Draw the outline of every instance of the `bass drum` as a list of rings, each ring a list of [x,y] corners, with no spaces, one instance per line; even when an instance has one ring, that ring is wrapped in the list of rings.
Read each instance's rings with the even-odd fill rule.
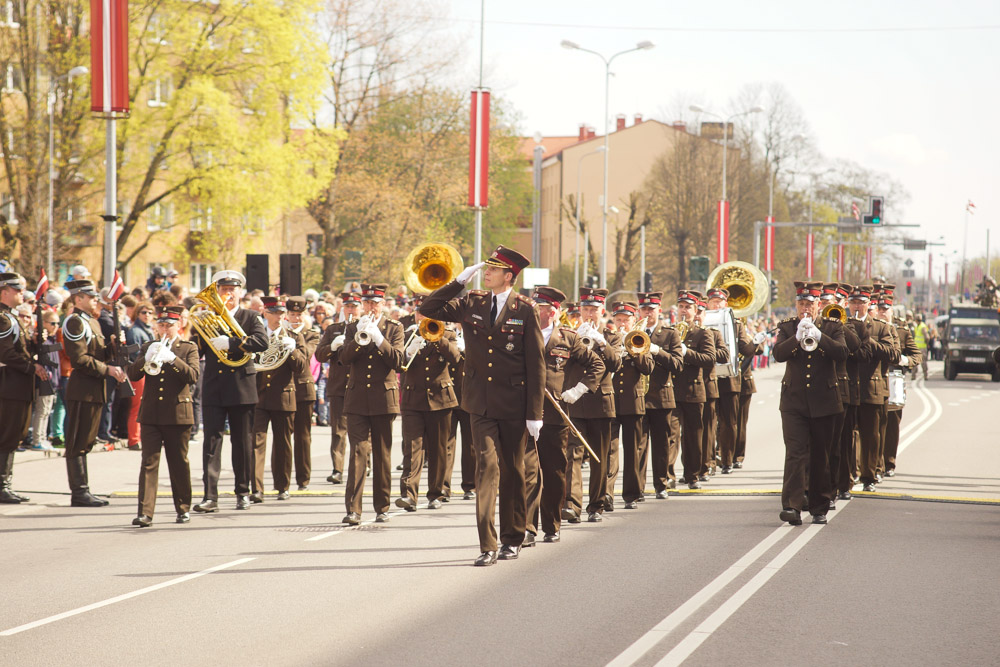
[[[735,377],[739,375],[739,354],[737,342],[737,331],[736,320],[732,308],[726,308],[705,312],[702,323],[704,328],[719,330],[730,355],[728,363],[716,363],[715,370],[717,377]]]
[[[888,373],[889,396],[888,401],[888,405],[900,406],[904,406],[906,401],[905,375],[902,370],[894,369]]]

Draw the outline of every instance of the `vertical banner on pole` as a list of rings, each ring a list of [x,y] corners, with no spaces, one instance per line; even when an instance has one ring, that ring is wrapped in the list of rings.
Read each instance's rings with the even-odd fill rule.
[[[933,270],[932,266],[933,262],[933,253],[928,253],[928,270],[927,279],[929,285],[933,280]]]
[[[720,200],[718,207],[718,223],[717,227],[718,245],[717,263],[721,264],[728,261],[729,214],[729,204],[728,200]]]
[[[809,232],[806,239],[806,277],[811,279],[813,276],[814,234]]]
[[[773,226],[774,216],[766,216],[764,247],[764,271],[774,271],[774,255],[775,227]]]
[[[873,265],[873,248],[870,246],[866,248],[866,270],[865,274],[867,279],[871,279],[872,275]]]
[[[479,88],[473,90],[471,96],[469,171],[468,206],[477,209],[488,207],[489,137],[490,129],[490,92],[486,89]]]
[[[843,244],[838,244],[837,249],[837,278],[838,282],[843,282],[845,278],[844,261],[845,263],[845,249]]]
[[[120,117],[129,114],[128,41],[128,0],[91,0],[91,54],[92,112],[108,117]]]

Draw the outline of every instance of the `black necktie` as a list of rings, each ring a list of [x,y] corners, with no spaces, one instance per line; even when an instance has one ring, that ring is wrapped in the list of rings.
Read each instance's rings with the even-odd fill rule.
[[[490,323],[492,327],[494,325],[498,314],[497,299],[496,295],[494,295],[492,301],[492,305],[490,313]]]

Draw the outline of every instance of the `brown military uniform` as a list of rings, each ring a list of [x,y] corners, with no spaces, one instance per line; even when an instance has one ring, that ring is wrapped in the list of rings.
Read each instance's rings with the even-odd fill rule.
[[[721,332],[715,329],[707,329],[713,337],[715,348],[715,363],[709,368],[703,369],[703,377],[706,389],[706,402],[703,414],[703,426],[702,449],[703,464],[700,473],[702,477],[714,472],[715,466],[715,448],[717,428],[717,404],[720,397],[719,379],[716,370],[716,364],[728,363],[730,359],[730,353]],[[739,377],[734,379],[738,387]]]
[[[882,455],[882,435],[887,418],[887,405],[888,393],[886,381],[886,371],[889,365],[898,362],[899,352],[889,325],[868,315],[863,323],[866,343],[859,348],[857,369],[860,391],[860,403],[858,411],[859,453],[859,479],[864,484],[874,484],[877,480],[877,473]]]
[[[732,468],[735,462],[738,434],[741,422],[740,413],[740,399],[743,381],[743,374],[735,376],[718,378],[719,398],[717,402],[717,437],[721,458],[721,464],[724,472]],[[742,321],[737,321],[736,326],[737,349],[740,355],[752,358],[757,350]]]
[[[444,321],[462,323],[466,347],[465,379],[461,404],[470,415],[476,454],[477,523],[481,553],[497,551],[497,532],[494,521],[498,491],[500,510],[500,540],[505,546],[518,547],[523,543],[526,527],[526,508],[523,458],[527,437],[526,420],[542,420],[545,376],[543,341],[537,316],[529,300],[511,290],[503,307],[491,323],[492,294],[477,290],[460,297],[464,286],[455,280],[426,296],[419,310],[424,316]]]
[[[305,362],[303,369],[297,374],[295,379],[296,409],[294,420],[294,464],[296,484],[302,489],[308,486],[311,480],[311,433],[313,412],[317,397],[315,380],[312,375],[310,363],[320,340],[319,332],[311,328],[307,328],[303,325],[291,330],[300,335],[303,345],[301,349]]]
[[[138,513],[153,518],[157,497],[159,464],[161,449],[165,453],[169,474],[175,511],[179,514],[190,512],[192,485],[188,455],[190,432],[195,422],[192,395],[192,390],[198,379],[200,368],[197,344],[176,337],[169,348],[177,356],[172,362],[163,364],[158,375],[149,375],[144,371],[146,351],[152,343],[144,343],[137,357],[126,370],[129,380],[136,381],[146,378],[137,420],[142,426],[140,433],[142,453],[138,492]]]
[[[285,334],[291,336],[297,347],[281,365],[270,371],[258,370],[256,376],[258,400],[254,412],[253,432],[254,436],[254,461],[253,490],[258,500],[264,495],[264,475],[266,458],[267,433],[269,424],[273,434],[271,467],[274,489],[280,493],[289,491],[292,466],[292,434],[297,406],[296,395],[296,379],[308,366],[303,353],[304,345],[301,335],[286,330]]]
[[[332,341],[346,331],[347,322],[337,322],[329,325],[320,340],[314,353],[317,360],[321,363],[328,363],[328,374],[325,395],[329,410],[329,422],[331,430],[331,445],[330,450],[333,469],[332,479],[339,479],[343,472],[347,440],[347,417],[343,410],[345,393],[349,377],[349,367],[338,362],[341,348],[337,350],[331,350]]]
[[[391,472],[390,461],[393,420],[400,412],[397,372],[403,364],[403,329],[401,324],[382,313],[377,326],[384,339],[377,348],[374,342],[362,347],[355,341],[357,321],[348,325],[345,332],[345,342],[339,353],[339,362],[349,368],[349,377],[345,395],[344,411],[347,416],[348,435],[351,447],[345,500],[348,513],[362,514],[362,495],[365,482],[368,457],[372,457],[373,493],[373,505],[376,513],[381,514],[389,511],[391,491]]]
[[[460,355],[453,332],[447,331],[439,341],[427,343],[418,351],[401,377],[402,389],[401,399],[403,451],[403,470],[400,479],[400,497],[408,501],[411,508],[416,504],[425,455],[427,460],[427,501],[438,500],[446,496],[445,480],[449,473],[447,448],[451,422],[451,409],[457,406],[458,402],[450,367],[460,361]]]
[[[12,492],[12,481],[14,456],[19,444],[27,435],[31,420],[35,373],[32,345],[25,330],[20,325],[15,314],[6,304],[0,303],[0,415],[0,466],[0,503],[18,503],[29,500]]]
[[[680,336],[672,327],[660,321],[653,329],[646,329],[652,344],[659,346],[660,350],[651,354],[654,364],[645,399],[645,437],[648,445],[643,447],[651,459],[654,489],[658,494],[676,485],[674,466],[679,450],[680,425],[674,410],[676,406],[673,381],[673,374],[681,372],[683,365]],[[644,487],[645,475],[645,465],[640,476]]]
[[[683,357],[683,367],[681,373],[674,377],[674,392],[682,436],[681,458],[684,469],[684,480],[689,486],[695,485],[703,466],[704,410],[707,397],[705,378],[706,370],[712,368],[716,361],[715,339],[711,332],[696,325],[689,329],[686,339],[682,341],[688,348]]]
[[[460,456],[461,488],[464,493],[470,493],[475,491],[475,470],[476,462],[472,436],[470,415],[462,407],[461,403],[451,410],[451,423],[449,432],[447,472],[445,478],[445,484],[447,488],[447,495],[450,496],[450,481],[456,455]],[[462,395],[465,362],[464,351],[462,351],[458,362],[450,367],[450,371],[454,384],[456,396],[460,399]],[[459,454],[459,435],[461,439]]]
[[[782,507],[803,510],[807,470],[808,474],[808,508],[811,514],[825,516],[832,498],[829,467],[829,453],[832,446],[836,416],[843,411],[834,361],[847,358],[848,351],[844,339],[843,325],[834,318],[819,319],[815,323],[821,334],[817,349],[811,352],[802,350],[796,336],[799,319],[794,317],[781,321],[774,350],[775,361],[787,363],[781,389],[779,408],[786,451],[782,492]]]
[[[633,356],[626,353],[622,355],[622,366],[613,378],[616,416],[612,431],[611,453],[616,454],[620,448],[616,436],[621,433],[622,460],[624,469],[623,476],[622,498],[625,503],[638,502],[644,495],[646,471],[646,453],[643,447],[642,426],[645,410],[645,396],[644,385],[654,370],[654,362],[651,354],[640,354]],[[613,497],[618,465],[609,470],[607,494]]]
[[[848,350],[848,359],[835,361],[840,398],[844,408],[836,427],[830,458],[831,486],[834,494],[850,490],[853,485],[851,461],[856,459],[854,448],[854,437],[857,415],[857,405],[859,401],[859,389],[857,379],[857,355],[863,342],[861,336],[864,331],[864,323],[849,317],[844,327],[845,340]]]
[[[894,474],[896,455],[899,443],[900,425],[904,406],[887,404],[887,419],[885,440],[883,456],[883,469],[886,474]],[[912,370],[917,368],[921,362],[922,353],[918,347],[910,330],[905,321],[897,319],[895,323],[895,329],[899,343],[901,355],[908,358],[907,366],[901,366],[897,363],[894,367],[903,371],[904,377]]]

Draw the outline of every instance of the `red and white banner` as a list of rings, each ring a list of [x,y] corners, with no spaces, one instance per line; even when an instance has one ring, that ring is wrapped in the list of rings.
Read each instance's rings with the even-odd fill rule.
[[[127,115],[130,109],[128,75],[129,64],[128,23],[128,0],[91,0],[91,18],[90,22],[91,52],[92,112],[108,116]]]
[[[845,279],[845,269],[844,265],[845,261],[845,248],[843,244],[838,244],[837,249],[837,278],[838,282],[843,282]]]
[[[773,216],[767,216],[766,219],[764,245],[764,271],[774,271],[774,258],[775,228],[771,223],[775,222]]]
[[[861,220],[860,210],[856,202],[852,202],[851,206],[852,210],[852,214],[855,219],[859,221]]]
[[[866,279],[871,279],[872,275],[873,267],[873,248],[870,246],[866,248],[866,271],[865,273]]]
[[[49,288],[49,281],[46,273],[44,269],[42,269],[39,281],[36,287],[35,296],[35,301],[40,301]]]
[[[486,208],[488,204],[489,135],[490,131],[490,91],[485,89],[474,89],[471,94],[469,173],[468,206],[474,208]]]
[[[932,266],[933,262],[933,253],[928,253],[928,282],[933,282],[933,270]]]
[[[117,269],[116,269],[114,273],[113,279],[108,291],[107,302],[112,303],[121,298],[124,294],[124,287],[123,282]]]
[[[807,235],[806,244],[806,277],[810,279],[813,277],[814,234],[810,231]]]
[[[720,200],[718,206],[718,222],[717,226],[718,244],[717,263],[721,264],[729,261],[728,256],[729,218],[730,207],[728,200]]]
[[[949,283],[949,279],[948,275],[949,267],[947,261],[944,266],[944,281],[943,283],[946,287]]]

